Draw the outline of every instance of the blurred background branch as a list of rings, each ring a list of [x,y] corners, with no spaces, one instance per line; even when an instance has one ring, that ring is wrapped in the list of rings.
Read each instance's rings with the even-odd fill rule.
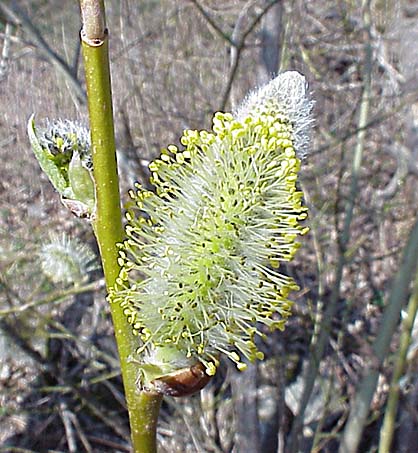
[[[70,67],[61,56],[54,51],[43,37],[41,32],[34,26],[30,18],[23,9],[19,7],[16,1],[13,1],[8,4],[4,1],[0,1],[0,10],[9,22],[17,26],[22,27],[27,37],[46,59],[52,63],[68,82],[69,88],[75,92],[79,101],[85,104],[86,100],[86,95],[81,83],[78,79],[75,71],[76,66]]]

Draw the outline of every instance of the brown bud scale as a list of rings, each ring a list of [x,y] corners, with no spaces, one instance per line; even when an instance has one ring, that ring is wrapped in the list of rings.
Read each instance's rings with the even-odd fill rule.
[[[206,374],[204,366],[200,363],[198,363],[189,368],[185,368],[153,380],[151,384],[154,390],[163,395],[176,397],[187,396],[195,393],[205,387],[211,378],[212,377]]]

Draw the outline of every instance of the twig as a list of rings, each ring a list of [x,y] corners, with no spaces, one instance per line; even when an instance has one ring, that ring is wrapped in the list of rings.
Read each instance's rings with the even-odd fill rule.
[[[112,384],[109,380],[111,378],[118,376],[120,373],[113,372],[108,374],[108,378],[107,379],[103,379],[103,385],[111,392],[115,399],[121,406],[122,407],[126,409],[126,403],[123,394],[116,387],[116,386]],[[99,382],[98,380],[95,382]]]
[[[42,317],[44,322],[64,334],[66,338],[70,338],[77,343],[82,343],[94,351],[97,356],[100,357],[113,368],[119,368],[119,364],[118,360],[96,347],[93,343],[86,339],[76,335],[69,330],[60,323],[49,317],[43,315],[35,310],[36,307],[49,303],[58,303],[72,295],[81,294],[85,292],[100,290],[105,282],[102,279],[84,286],[71,288],[67,290],[60,290],[55,292],[40,300],[24,304],[19,295],[9,287],[4,277],[0,273],[0,282],[10,296],[20,302],[18,306],[0,311],[0,316],[6,316],[12,314],[17,314],[29,310],[34,310],[38,316]],[[23,350],[44,367],[48,364],[45,359],[22,338],[17,333],[6,321],[0,319],[0,329],[4,329],[6,334]]]
[[[238,46],[238,42],[237,44],[228,34],[223,31],[206,11],[200,4],[197,0],[190,0],[193,5],[197,8],[202,15],[211,26],[221,38],[225,40],[232,46]]]
[[[253,3],[252,1],[248,1],[242,9],[237,19],[233,30],[232,37],[233,42],[238,43],[235,45],[231,45],[230,52],[230,74],[228,78],[228,82],[225,89],[220,110],[224,110],[229,97],[233,98],[231,95],[232,89],[232,85],[236,75],[238,68],[243,44],[243,40],[239,38],[242,29],[244,25],[244,22]],[[232,106],[235,107],[233,99],[231,100]]]
[[[70,419],[74,426],[77,432],[77,434],[87,453],[93,453],[93,450],[87,438],[82,429],[77,417],[76,416],[73,412],[70,412]]]
[[[417,101],[418,90],[403,96],[403,100],[395,107],[388,112],[386,112],[382,109],[376,114],[372,116],[370,120],[360,127],[358,126],[354,129],[348,131],[339,137],[332,137],[336,130],[329,132],[332,142],[323,145],[313,151],[312,155],[318,155],[348,140],[354,136],[358,135],[359,132],[369,129],[380,124],[389,119],[394,117],[395,114],[400,112],[408,105]]]
[[[73,340],[76,344],[80,343],[92,350],[96,356],[100,358],[110,366],[119,370],[119,361],[115,358],[109,354],[103,351],[95,345],[90,341],[82,336],[76,334],[72,332],[61,323],[53,319],[47,317],[43,317],[43,321],[47,324],[63,334],[61,338],[69,339]],[[119,371],[115,371],[116,375],[120,374]]]
[[[117,417],[115,412],[111,413],[108,410],[108,409],[98,403],[98,401],[90,399],[85,395],[78,391],[74,390],[81,402],[87,406],[92,413],[108,427],[112,430],[122,438],[128,440],[129,438],[129,433],[121,419]]]
[[[15,328],[3,319],[0,319],[0,330],[11,340],[13,344],[19,348],[33,360],[41,366],[41,367],[49,370],[50,366],[42,355],[31,346],[20,334],[20,333],[15,330]]]
[[[402,324],[402,332],[400,340],[399,351],[392,378],[383,424],[380,432],[379,453],[390,453],[392,441],[394,433],[397,410],[400,390],[399,382],[404,372],[408,349],[411,342],[411,336],[418,307],[418,273],[415,280],[414,290],[409,301],[407,315]]]
[[[131,450],[128,446],[122,445],[117,443],[100,437],[94,436],[89,435],[88,438],[90,441],[103,446],[109,447],[113,449],[113,451],[122,451],[131,452]]]
[[[70,418],[70,412],[65,402],[61,401],[59,406],[60,410],[60,416],[62,420],[64,427],[68,448],[69,453],[77,453],[77,443],[75,437],[74,432]]]
[[[234,31],[231,37],[224,32],[200,4],[197,0],[190,0],[193,5],[197,8],[202,15],[219,36],[226,41],[231,47],[231,62],[229,75],[227,81],[222,97],[220,105],[220,111],[224,110],[228,101],[234,80],[238,69],[240,57],[245,45],[246,38],[254,29],[271,7],[281,0],[270,0],[249,26],[239,39],[237,38],[238,32],[249,8],[249,4],[246,5],[239,16],[235,26]]]
[[[37,453],[36,451],[30,450],[25,448],[13,447],[0,447],[0,453]]]
[[[8,68],[10,51],[10,47],[12,30],[12,26],[9,21],[6,24],[4,36],[3,41],[3,46],[1,54],[0,63],[0,80],[2,80],[6,75]]]
[[[238,42],[234,41],[230,43],[233,48],[231,50],[234,56],[230,70],[227,82],[222,97],[220,110],[222,111],[226,108],[226,104],[228,101],[232,87],[238,68],[241,53],[245,46],[245,41],[248,36],[254,29],[271,7],[275,5],[279,0],[271,0],[265,6],[260,13],[253,20]]]
[[[23,312],[29,309],[32,309],[43,305],[50,304],[55,304],[60,303],[70,296],[92,291],[96,292],[103,288],[104,284],[103,279],[87,284],[83,286],[75,286],[69,289],[56,291],[41,299],[36,301],[29,302],[25,304],[20,304],[8,309],[0,310],[0,316],[6,316],[12,314],[18,314]]]
[[[375,354],[375,359],[365,372],[364,377],[359,387],[354,400],[350,408],[350,414],[343,435],[340,447],[339,453],[351,453],[356,452],[369,410],[370,405],[376,386],[380,369],[389,351],[390,343],[399,321],[399,317],[402,307],[408,297],[410,281],[416,272],[418,257],[418,218],[417,218],[408,239],[404,252],[401,264],[393,282],[391,291],[388,302],[379,331],[373,346],[373,350]]]
[[[385,147],[384,150],[396,158],[397,164],[395,172],[390,180],[383,189],[377,190],[374,195],[373,200],[379,207],[383,207],[384,202],[394,197],[408,173],[408,156],[409,152],[408,148],[400,143],[396,143],[392,146]]]
[[[24,12],[14,1],[11,6],[6,5],[5,2],[0,2],[0,9],[6,16],[9,20],[15,23],[20,24],[30,38],[47,59],[54,64],[59,71],[63,74],[70,84],[80,101],[80,102],[85,103],[86,99],[86,95],[82,88],[80,83],[69,66],[48,44],[43,37]]]
[[[304,416],[314,385],[319,368],[319,364],[323,356],[329,336],[332,321],[336,311],[340,294],[343,272],[346,262],[345,252],[350,238],[350,231],[356,199],[358,194],[358,185],[366,132],[365,126],[367,122],[370,102],[371,86],[372,60],[372,53],[370,37],[370,0],[365,0],[364,19],[365,28],[368,30],[368,39],[365,45],[364,86],[362,94],[358,124],[357,143],[354,151],[351,175],[350,197],[346,206],[344,224],[340,242],[341,248],[335,272],[335,278],[329,302],[323,317],[323,322],[319,336],[316,343],[311,343],[311,356],[304,379],[304,389],[300,401],[299,411],[293,422],[288,450],[289,453],[295,453],[298,449],[298,440],[303,424]]]

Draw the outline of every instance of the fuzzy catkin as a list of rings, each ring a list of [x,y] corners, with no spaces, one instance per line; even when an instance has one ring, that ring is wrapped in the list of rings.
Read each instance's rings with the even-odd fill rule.
[[[301,74],[295,71],[288,71],[283,73],[264,86],[250,93],[234,114],[235,117],[240,120],[257,110],[264,110],[269,105],[285,114],[293,127],[292,135],[293,139],[293,143],[297,156],[301,159],[305,158],[309,153],[310,139],[310,134],[313,121],[312,111],[314,104],[314,100],[310,99],[307,92],[308,88],[305,77]]]
[[[212,132],[186,130],[181,139],[184,150],[171,145],[150,166],[155,193],[138,186],[131,194],[132,206],[127,215],[127,239],[121,246],[120,254],[121,274],[110,294],[110,301],[121,304],[141,343],[141,362],[150,366],[160,350],[169,349],[171,356],[203,362],[209,375],[215,374],[219,354],[224,354],[237,364],[239,369],[245,369],[244,357],[250,361],[264,357],[255,344],[255,336],[265,337],[263,325],[270,329],[282,329],[291,311],[292,302],[287,298],[290,291],[299,289],[293,279],[283,274],[281,264],[291,260],[300,245],[297,238],[308,230],[300,224],[308,214],[296,185],[301,158],[308,151],[312,104],[307,94],[305,78],[295,71],[280,75],[265,87],[251,94],[235,114],[219,113],[214,115]]]
[[[88,274],[98,268],[95,254],[88,246],[77,239],[71,239],[65,234],[58,235],[52,233],[50,236],[50,241],[42,245],[38,255],[42,271],[50,280],[56,284],[73,284],[77,285],[88,280]]]

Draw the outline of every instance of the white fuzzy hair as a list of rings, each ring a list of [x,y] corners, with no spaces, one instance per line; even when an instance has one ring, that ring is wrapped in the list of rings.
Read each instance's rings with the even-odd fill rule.
[[[310,97],[307,81],[303,75],[296,71],[288,71],[282,73],[265,85],[249,93],[242,103],[234,113],[235,118],[242,120],[253,111],[264,110],[266,107],[275,109],[279,113],[285,115],[290,121],[293,127],[294,145],[296,151],[299,158],[304,158],[308,154],[310,142],[311,131],[314,121],[312,113],[314,102]]]

